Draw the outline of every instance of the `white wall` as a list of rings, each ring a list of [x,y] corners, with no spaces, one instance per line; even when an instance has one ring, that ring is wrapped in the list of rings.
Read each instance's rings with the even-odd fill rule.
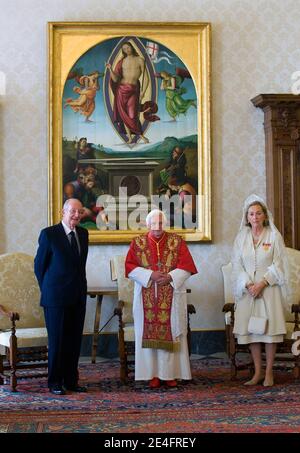
[[[128,21],[199,21],[212,23],[212,75],[213,179],[213,244],[191,244],[190,248],[200,273],[189,281],[192,292],[191,300],[197,308],[197,315],[192,317],[192,328],[197,329],[223,329],[222,302],[223,293],[220,266],[229,259],[232,242],[240,222],[242,201],[251,191],[265,196],[265,176],[263,114],[251,104],[250,99],[260,93],[282,93],[291,91],[291,74],[300,68],[300,0],[184,0],[83,0],[0,0],[0,70],[7,75],[7,93],[0,100],[0,204],[1,211],[0,253],[18,250],[34,255],[40,229],[47,225],[47,21]],[[88,265],[88,278],[90,283],[108,285],[110,281],[108,262],[110,255],[126,252],[127,247],[122,245],[90,246]],[[113,302],[107,299],[103,320],[109,316]],[[93,316],[89,312],[88,321]]]

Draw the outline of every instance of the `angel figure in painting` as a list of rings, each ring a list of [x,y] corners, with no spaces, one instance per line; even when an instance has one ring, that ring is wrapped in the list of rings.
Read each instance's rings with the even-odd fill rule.
[[[191,78],[189,72],[184,69],[180,68],[176,68],[176,75],[173,75],[165,71],[161,71],[160,76],[162,79],[160,88],[166,92],[166,109],[168,113],[171,117],[174,122],[180,114],[186,114],[189,108],[192,106],[196,108],[197,107],[196,100],[192,99],[185,99],[181,96],[186,93],[186,89],[181,86],[185,78]]]
[[[93,122],[89,119],[95,109],[95,99],[97,91],[100,89],[99,78],[102,75],[97,71],[96,71],[88,75],[84,75],[78,78],[78,82],[81,86],[80,87],[76,86],[72,90],[80,96],[76,99],[70,98],[66,99],[65,103],[64,108],[70,106],[75,113],[79,112],[85,116],[85,122]]]

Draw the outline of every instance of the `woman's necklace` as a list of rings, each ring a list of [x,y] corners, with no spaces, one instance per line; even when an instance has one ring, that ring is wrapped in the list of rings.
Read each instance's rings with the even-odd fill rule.
[[[157,266],[159,269],[159,271],[162,265],[161,261],[160,260],[160,254],[159,245],[163,238],[164,238],[165,234],[164,232],[163,234],[159,241],[157,243],[151,236],[150,234],[149,237],[156,246],[157,256],[158,260],[157,262]]]

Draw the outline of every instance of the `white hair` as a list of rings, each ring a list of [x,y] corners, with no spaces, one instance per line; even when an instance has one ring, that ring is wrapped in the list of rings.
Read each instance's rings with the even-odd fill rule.
[[[146,218],[146,224],[149,229],[150,226],[152,217],[157,216],[161,216],[163,221],[163,227],[165,227],[167,223],[167,219],[164,212],[158,209],[153,209],[153,210],[149,212]]]
[[[63,205],[63,211],[68,209],[71,202],[75,200],[79,202],[80,202],[81,206],[82,205],[81,201],[75,198],[70,198],[66,200]]]

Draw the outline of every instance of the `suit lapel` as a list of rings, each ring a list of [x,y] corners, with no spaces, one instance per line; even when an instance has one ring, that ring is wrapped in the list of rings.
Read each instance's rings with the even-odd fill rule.
[[[84,263],[85,263],[87,258],[88,250],[88,235],[85,229],[81,227],[80,226],[77,230],[81,248],[80,255],[83,264]]]
[[[60,222],[57,226],[57,231],[59,238],[60,241],[63,245],[69,255],[73,258],[74,256],[69,240],[66,234],[63,226]],[[78,238],[80,246],[80,259],[81,261],[84,257],[86,246],[84,239],[84,235],[82,234],[82,230],[80,227],[76,227],[76,231]]]
[[[84,246],[83,237],[82,233],[81,228],[76,227],[76,231],[77,233],[80,246],[80,258],[82,258],[84,254]]]
[[[58,226],[58,231],[59,239],[67,253],[73,257],[73,254],[72,249],[70,245],[70,243],[63,226],[62,223],[59,223]]]

